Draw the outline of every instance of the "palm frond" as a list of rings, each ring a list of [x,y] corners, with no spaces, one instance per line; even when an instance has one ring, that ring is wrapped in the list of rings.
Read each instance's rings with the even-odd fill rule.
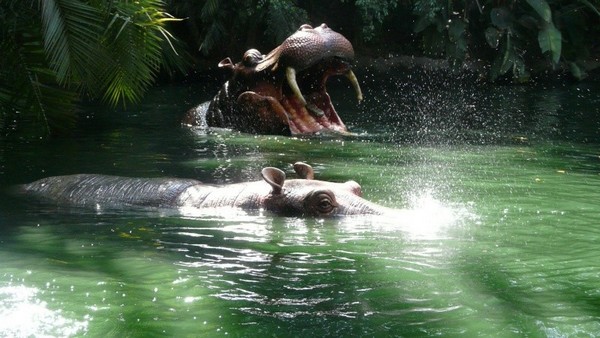
[[[177,72],[183,74],[186,72],[187,65],[191,63],[191,56],[179,40],[173,38],[168,30],[166,30],[160,32],[172,38],[169,40],[166,36],[162,41],[161,53],[162,55],[162,67],[167,74],[172,75]]]
[[[267,33],[275,38],[275,42],[279,43],[296,30],[297,30],[299,26],[309,21],[308,18],[308,13],[303,9],[297,7],[293,0],[271,0],[268,4],[268,9],[266,13],[267,29]]]
[[[50,66],[56,73],[58,84],[67,85],[85,83],[89,80],[93,81],[93,75],[90,71],[103,66],[102,59],[97,57],[98,43],[101,32],[102,16],[99,9],[77,0],[45,0],[40,2],[41,8],[41,17],[43,32],[44,47],[49,59]]]
[[[210,20],[215,17],[215,16],[219,10],[219,8],[220,0],[207,0],[203,7],[202,6],[201,15],[202,20],[206,22]]]
[[[8,68],[0,67],[0,98],[1,116],[5,119],[10,119],[12,126],[26,132],[33,129],[37,130],[36,134],[47,134],[64,132],[74,125],[75,117],[75,103],[78,95],[70,89],[60,87],[56,82],[56,73],[48,67],[43,47],[41,43],[41,35],[37,34],[18,34],[19,45],[14,39],[5,38],[0,45],[0,48],[6,52],[5,57],[2,61]]]
[[[165,30],[165,24],[177,20],[162,10],[164,2],[160,0],[139,0],[135,1],[103,0],[88,1],[72,0],[0,0],[0,47],[2,54],[0,61],[0,127],[4,130],[10,125],[33,122],[44,127],[43,133],[47,134],[66,129],[74,124],[76,103],[81,95],[88,95],[93,98],[103,97],[113,104],[130,101],[139,101],[145,91],[151,84],[165,60],[170,60],[168,65],[177,65],[176,40]]]
[[[141,99],[141,94],[149,87],[159,70],[165,53],[176,53],[171,40],[173,39],[163,27],[166,22],[176,20],[160,10],[158,6],[163,2],[156,0],[140,1],[141,5],[120,2],[115,6],[115,10],[112,14],[111,22],[105,34],[104,42],[109,46],[108,52],[112,60],[111,67],[102,80],[105,86],[105,93],[104,98],[114,105],[120,102],[131,101],[136,102]],[[163,48],[166,44],[171,46],[170,50]]]
[[[199,48],[199,50],[206,54],[207,54],[218,41],[221,41],[225,33],[224,27],[221,21],[216,20],[212,22],[207,30],[203,40]]]

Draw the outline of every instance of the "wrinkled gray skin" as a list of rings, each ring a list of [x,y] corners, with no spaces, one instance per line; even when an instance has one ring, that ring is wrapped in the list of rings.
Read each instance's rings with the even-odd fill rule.
[[[70,205],[106,209],[130,206],[165,208],[213,208],[230,207],[251,210],[263,209],[281,215],[299,215],[323,217],[341,215],[382,214],[386,212],[386,208],[377,205],[362,198],[360,185],[353,181],[339,183],[314,180],[313,169],[309,165],[299,162],[293,166],[301,179],[285,179],[285,173],[277,168],[267,167],[262,170],[263,181],[259,181],[218,186],[214,185],[207,185],[192,179],[162,178],[134,178],[89,174],[82,174],[50,177],[20,186],[20,192],[26,196],[34,196],[42,200],[60,205]]]

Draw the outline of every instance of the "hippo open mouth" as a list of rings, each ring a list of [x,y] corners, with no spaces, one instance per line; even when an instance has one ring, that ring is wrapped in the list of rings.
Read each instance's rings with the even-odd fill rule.
[[[362,100],[362,94],[357,79],[351,69],[354,53],[352,46],[346,38],[323,24],[316,28],[304,25],[275,49],[265,56],[255,49],[247,50],[242,61],[235,64],[227,57],[218,66],[231,72],[229,79],[210,103],[203,113],[199,107],[189,112],[197,117],[186,118],[187,123],[198,119],[197,115],[204,115],[207,126],[227,127],[246,132],[269,134],[311,134],[323,132],[330,132],[346,134],[348,130],[337,113],[326,90],[326,82],[330,76],[345,75],[350,81],[356,92],[358,100]]]
[[[280,101],[286,113],[291,134],[307,134],[325,131],[331,131],[341,133],[348,133],[347,128],[337,113],[326,90],[326,83],[329,76],[345,75],[349,78],[356,91],[358,101],[362,100],[362,95],[357,79],[350,67],[349,60],[337,57],[333,57],[322,61],[296,74],[290,67],[286,71],[286,80],[282,88],[282,97]]]

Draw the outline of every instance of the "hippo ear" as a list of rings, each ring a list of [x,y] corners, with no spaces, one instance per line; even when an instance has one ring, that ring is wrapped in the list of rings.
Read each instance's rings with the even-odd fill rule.
[[[262,169],[261,174],[263,178],[272,188],[272,194],[281,194],[284,182],[286,177],[284,172],[277,168],[271,167],[267,167]]]
[[[234,65],[230,58],[228,57],[219,62],[218,67],[221,68],[226,68],[232,70],[234,69]]]
[[[309,165],[305,163],[301,162],[296,162],[293,166],[295,171],[301,178],[309,180],[313,180],[314,178],[314,173],[313,168]]]
[[[314,28],[310,25],[308,24],[305,24],[301,25],[297,31],[301,31],[313,29]],[[323,23],[322,25],[324,25]]]

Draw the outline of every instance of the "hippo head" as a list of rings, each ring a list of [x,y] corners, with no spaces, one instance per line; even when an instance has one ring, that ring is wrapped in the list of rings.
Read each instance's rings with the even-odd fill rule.
[[[360,185],[353,181],[341,183],[314,180],[314,173],[312,167],[302,162],[294,163],[294,168],[300,179],[286,179],[285,173],[279,169],[271,167],[263,168],[262,173],[263,178],[273,189],[263,202],[265,209],[281,214],[298,215],[309,215],[319,217],[326,217],[342,215],[386,214],[386,208],[363,199]]]
[[[362,100],[362,94],[357,79],[351,69],[354,53],[352,45],[345,37],[323,24],[315,29],[309,25],[303,25],[267,55],[263,55],[256,49],[247,50],[241,62],[235,64],[228,58],[221,61],[218,66],[229,73],[229,79],[209,105],[206,117],[208,126],[227,127],[247,132],[286,134],[310,134],[322,132],[348,133],[347,129],[334,108],[326,89],[326,80],[333,75],[345,75],[351,82],[356,92],[358,100]]]

